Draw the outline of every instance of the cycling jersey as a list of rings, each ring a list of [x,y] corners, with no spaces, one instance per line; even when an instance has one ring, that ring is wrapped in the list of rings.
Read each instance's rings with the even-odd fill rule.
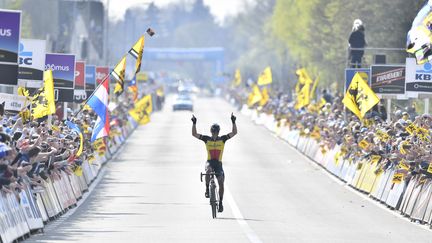
[[[210,137],[208,136],[202,135],[198,138],[201,140],[206,144],[206,148],[208,153],[208,156],[207,161],[216,160],[222,162],[222,158],[224,146],[225,142],[230,138],[229,135],[224,135],[220,137],[218,137],[214,140]]]

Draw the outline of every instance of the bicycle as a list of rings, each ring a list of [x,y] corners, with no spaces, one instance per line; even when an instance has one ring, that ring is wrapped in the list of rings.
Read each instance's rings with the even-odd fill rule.
[[[218,204],[219,200],[219,196],[216,184],[215,179],[214,180],[216,174],[215,172],[211,172],[209,173],[201,173],[200,179],[202,183],[203,181],[202,177],[208,175],[210,176],[209,187],[209,199],[212,211],[212,215],[213,219],[217,217]]]

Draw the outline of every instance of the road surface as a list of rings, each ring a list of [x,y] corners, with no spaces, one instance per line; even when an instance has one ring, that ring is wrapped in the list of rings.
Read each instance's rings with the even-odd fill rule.
[[[211,218],[211,209],[204,195],[204,186],[199,179],[199,174],[203,170],[206,153],[204,143],[191,136],[191,112],[173,112],[168,101],[164,111],[154,114],[150,124],[138,128],[130,138],[119,156],[108,164],[104,176],[89,198],[79,207],[73,215],[54,224],[43,234],[31,237],[27,242],[223,242],[421,242],[432,242],[432,231],[414,224],[340,184],[320,168],[309,161],[284,142],[275,137],[264,128],[253,124],[248,117],[238,114],[238,135],[226,143],[224,155],[224,165],[227,191],[224,202],[225,211],[215,220]],[[207,134],[212,123],[216,122],[221,125],[221,134],[227,133],[231,130],[230,115],[234,108],[221,99],[201,98],[196,100],[194,113],[198,119],[198,132]]]

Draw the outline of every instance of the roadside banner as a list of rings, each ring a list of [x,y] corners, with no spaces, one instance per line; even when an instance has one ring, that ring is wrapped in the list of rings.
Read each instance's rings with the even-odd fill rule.
[[[372,65],[371,68],[371,87],[373,91],[377,94],[385,95],[389,94],[396,95],[405,95],[405,66],[399,65]]]
[[[428,62],[424,64],[417,65],[415,58],[406,58],[406,92],[408,97],[413,98],[417,98],[419,94],[432,94],[432,64]]]
[[[75,90],[84,90],[85,88],[85,62],[81,61],[77,61],[75,65],[75,87],[74,85]]]
[[[17,85],[18,75],[18,57],[20,36],[21,16],[21,11],[0,10],[0,74],[1,72],[0,80],[0,84],[11,85]]]
[[[5,110],[16,111],[21,111],[26,105],[26,97],[18,95],[14,95],[5,93],[0,93],[0,104],[4,102],[4,108]]]
[[[79,103],[80,103],[86,100],[87,96],[85,90],[85,62],[81,61],[77,61],[75,64],[75,73],[74,98],[74,102]]]
[[[100,84],[107,75],[109,75],[110,68],[108,67],[102,67],[98,66],[97,68],[96,66],[96,86]]]
[[[85,90],[88,91],[94,91],[96,87],[96,67],[93,65],[86,65],[85,68]]]
[[[54,88],[55,100],[59,102],[73,102],[74,98],[74,91],[75,69],[75,56],[70,54],[58,54],[55,53],[51,54],[46,54],[45,69],[51,69],[53,73],[54,83]]]
[[[18,80],[18,85],[23,87],[32,88],[41,88],[43,81],[43,72],[45,69],[46,47],[46,40],[25,39],[21,39],[19,49],[19,57]]]
[[[349,68],[345,69],[345,82],[344,93],[345,93],[351,83],[352,80],[356,73],[360,73],[360,75],[369,85],[370,83],[370,69],[362,68]]]

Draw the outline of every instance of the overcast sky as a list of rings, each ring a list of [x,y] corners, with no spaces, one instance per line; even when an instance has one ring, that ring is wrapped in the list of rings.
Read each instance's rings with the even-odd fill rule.
[[[227,16],[236,14],[244,8],[245,2],[252,2],[255,0],[204,0],[205,5],[209,6],[211,13],[215,16],[218,21],[221,21]],[[156,5],[160,6],[164,6],[170,3],[175,3],[182,2],[185,4],[190,3],[195,1],[191,0],[153,0],[155,1],[147,0],[110,0],[110,16],[115,19],[121,19],[128,8],[135,5],[145,5],[145,3],[155,2]],[[103,0],[106,2],[109,0]]]

